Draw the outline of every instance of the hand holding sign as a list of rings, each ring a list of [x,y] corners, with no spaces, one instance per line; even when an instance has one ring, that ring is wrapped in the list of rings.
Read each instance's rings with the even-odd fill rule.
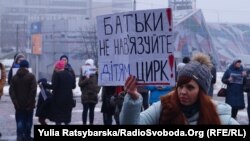
[[[96,73],[96,67],[94,66],[87,65],[83,65],[82,68],[82,75],[87,77],[88,79],[89,77],[89,76]]]
[[[137,90],[137,84],[136,86],[137,82],[137,81],[135,76],[130,75],[126,80],[125,84],[125,88],[124,88],[125,90],[132,98],[133,99],[135,100],[139,98],[139,94]]]

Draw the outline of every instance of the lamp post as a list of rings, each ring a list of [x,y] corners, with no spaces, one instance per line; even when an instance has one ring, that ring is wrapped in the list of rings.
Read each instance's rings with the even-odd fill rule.
[[[133,11],[137,10],[136,9],[136,0],[134,0],[133,5]]]
[[[19,41],[18,37],[19,37],[18,33],[19,35],[19,25],[17,23],[16,28],[16,54],[18,51],[19,45],[18,47],[19,42],[18,39]]]

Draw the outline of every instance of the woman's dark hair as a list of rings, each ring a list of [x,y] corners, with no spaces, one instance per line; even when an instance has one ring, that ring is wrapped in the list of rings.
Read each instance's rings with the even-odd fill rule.
[[[221,122],[220,120],[214,104],[211,100],[211,98],[207,95],[206,94],[203,89],[199,86],[199,91],[198,100],[200,106],[199,119],[198,124],[215,124],[213,125],[221,124]],[[176,95],[178,91],[177,90],[178,87],[183,85],[191,81],[192,79],[192,78],[185,76],[178,78],[178,80],[176,90]],[[178,102],[180,101],[178,100],[177,100]]]

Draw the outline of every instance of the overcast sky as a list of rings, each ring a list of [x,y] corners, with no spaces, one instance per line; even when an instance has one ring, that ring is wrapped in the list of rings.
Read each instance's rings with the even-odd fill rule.
[[[207,22],[211,22],[230,23],[249,23],[250,25],[250,0],[196,0],[196,8],[202,9],[203,13]],[[168,0],[136,0],[137,4],[137,9],[156,8],[163,8],[168,7]]]

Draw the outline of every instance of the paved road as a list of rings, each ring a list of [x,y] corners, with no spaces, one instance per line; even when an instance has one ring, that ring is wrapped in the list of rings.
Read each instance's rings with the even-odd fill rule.
[[[14,112],[14,108],[9,96],[8,95],[4,95],[1,100],[0,103],[0,115],[1,113],[0,120],[0,131],[2,134],[2,138],[1,136],[0,141],[14,141],[16,138],[16,128]],[[71,124],[75,124],[77,125],[82,124],[81,116],[82,112],[82,105],[80,102],[80,97],[78,96],[76,96],[77,103],[75,108],[73,110],[72,116],[72,120]],[[95,111],[95,115],[94,124],[103,125],[102,114],[100,111],[101,106],[101,102],[99,102],[96,107]],[[34,124],[35,125],[39,125],[37,117],[34,116],[33,120]],[[53,125],[55,123],[48,121],[49,124]]]
[[[1,131],[3,135],[1,139],[0,137],[0,141],[14,141],[16,138],[16,128],[14,114],[14,108],[9,96],[5,94],[2,98],[0,102],[0,115],[1,113],[0,120],[0,133]],[[73,109],[72,120],[71,124],[82,124],[81,118],[82,110],[82,105],[80,102],[80,97],[78,96],[76,97],[77,103],[77,104],[75,108]],[[100,111],[101,104],[101,100],[97,105],[95,111],[95,117],[94,124],[98,124],[99,125],[103,124],[102,119],[102,115]],[[241,123],[239,124],[248,124],[248,119],[246,111],[246,109],[239,111],[237,120]],[[224,101],[224,98],[216,97],[216,96],[213,98],[219,101]],[[38,124],[37,119],[35,116],[33,120],[35,125]],[[50,124],[54,124],[55,123],[47,122]]]

